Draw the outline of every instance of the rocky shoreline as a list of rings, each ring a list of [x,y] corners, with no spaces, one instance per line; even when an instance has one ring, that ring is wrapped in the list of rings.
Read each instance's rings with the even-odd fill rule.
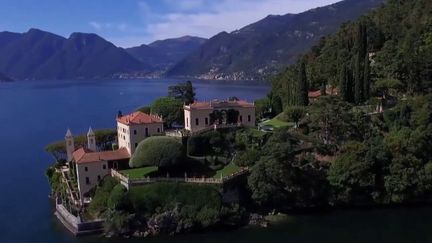
[[[149,218],[142,228],[143,229],[136,229],[122,235],[123,238],[146,238],[157,237],[162,235],[166,235],[171,236],[193,232],[197,232],[204,229],[200,228],[200,229],[191,224],[188,224],[187,221],[181,218],[178,211],[173,210],[157,214],[156,214]],[[234,226],[237,228],[246,227],[252,227],[267,228],[278,221],[273,218],[274,216],[279,217],[281,215],[264,215],[256,213],[251,213],[248,217],[247,221],[243,223]],[[110,238],[116,236],[111,232],[105,233],[105,237]],[[221,221],[221,225],[223,224]]]

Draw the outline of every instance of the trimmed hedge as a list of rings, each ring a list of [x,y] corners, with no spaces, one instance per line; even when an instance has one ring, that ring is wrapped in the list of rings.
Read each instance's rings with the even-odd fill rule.
[[[158,136],[156,137],[151,137],[146,139],[139,144],[134,154],[129,163],[130,167],[137,168],[147,166],[151,166],[166,167],[178,165],[184,157],[184,150],[183,146],[177,139],[169,137]]]

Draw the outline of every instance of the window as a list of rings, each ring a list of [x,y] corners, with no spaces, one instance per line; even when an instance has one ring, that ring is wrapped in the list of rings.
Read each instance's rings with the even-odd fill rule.
[[[209,121],[207,117],[205,119],[205,125],[208,125],[209,123]]]
[[[148,128],[145,128],[145,136],[148,137],[149,135]]]
[[[189,127],[189,118],[186,118],[186,127]]]
[[[199,127],[199,118],[196,118],[195,122],[197,127],[198,125]]]
[[[139,147],[138,146],[138,143],[135,143],[135,148]]]
[[[71,146],[72,144],[72,142],[70,141],[68,141],[68,145]]]
[[[86,172],[88,171],[88,167],[86,167],[84,168]]]
[[[134,129],[134,135],[138,134],[137,133],[136,129],[135,131]]]
[[[248,115],[248,122],[251,122],[251,115]]]
[[[101,181],[101,176],[99,174],[97,177],[98,182]]]
[[[244,121],[243,120],[241,115],[240,118],[240,122]]]
[[[86,177],[85,180],[87,185],[91,184],[90,183],[89,177]]]
[[[103,165],[103,169],[105,170],[106,169],[106,165]]]
[[[157,132],[160,133],[160,128],[157,128]]]

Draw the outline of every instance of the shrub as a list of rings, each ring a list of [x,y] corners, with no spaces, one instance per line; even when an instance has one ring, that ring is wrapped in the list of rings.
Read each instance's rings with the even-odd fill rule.
[[[161,137],[151,137],[146,139],[139,144],[136,150],[129,163],[130,167],[139,167],[150,166],[167,167],[177,165],[184,157],[184,150],[182,145],[177,139],[169,137]]]
[[[114,178],[110,177],[105,177],[101,183],[96,189],[96,191],[94,197],[93,197],[89,207],[89,210],[91,214],[97,217],[107,210],[108,204],[108,200],[110,197],[111,192],[118,183]]]
[[[215,187],[211,186],[203,185],[177,184],[171,183],[159,183],[138,187],[132,187],[129,192],[129,199],[132,205],[134,212],[140,216],[150,216],[161,211],[173,210],[175,208],[179,208],[180,216],[183,222],[197,226],[206,227],[219,222],[222,204],[221,196]]]
[[[119,184],[117,184],[113,189],[111,192],[107,202],[107,206],[111,209],[115,210],[118,209],[122,209],[126,208],[127,204],[126,196],[127,194],[127,190],[123,185]]]
[[[304,107],[296,106],[290,106],[292,107],[288,107],[284,112],[284,120],[282,121],[289,121],[294,122],[296,127],[298,126],[298,122],[304,117],[306,113],[306,109]]]
[[[261,152],[259,150],[255,149],[249,149],[237,155],[235,159],[235,164],[239,166],[251,166],[255,164],[259,160],[261,156]]]
[[[202,156],[206,155],[209,151],[209,143],[208,138],[200,135],[194,135],[189,138],[187,142],[187,151],[188,155],[197,156]]]

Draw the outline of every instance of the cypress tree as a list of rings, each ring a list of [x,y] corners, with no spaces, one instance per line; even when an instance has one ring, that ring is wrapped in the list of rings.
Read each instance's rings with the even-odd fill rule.
[[[309,90],[307,77],[306,70],[306,66],[304,62],[302,62],[300,66],[299,75],[299,99],[298,101],[299,105],[306,106],[309,104],[309,100],[308,95]]]
[[[356,43],[357,55],[355,61],[355,72],[354,70],[355,84],[354,93],[355,103],[359,104],[363,102],[365,99],[364,88],[365,90],[364,79],[364,58],[367,54],[367,35],[366,26],[361,22],[358,26],[358,30]]]
[[[340,80],[339,78],[341,96],[344,101],[349,101],[349,91],[348,91],[347,68],[345,63],[343,63],[340,69]]]
[[[370,67],[369,58],[367,54],[365,55],[364,66],[364,75],[363,73],[364,81],[363,83],[364,87],[364,92],[363,90],[364,99],[367,100],[370,98]]]
[[[347,96],[347,101],[353,103],[354,101],[354,84],[352,68],[347,66],[346,73],[346,78]]]
[[[357,55],[355,62],[354,78],[354,101],[356,104],[360,104],[363,100],[363,83],[362,66],[362,61],[360,61],[360,55]]]

